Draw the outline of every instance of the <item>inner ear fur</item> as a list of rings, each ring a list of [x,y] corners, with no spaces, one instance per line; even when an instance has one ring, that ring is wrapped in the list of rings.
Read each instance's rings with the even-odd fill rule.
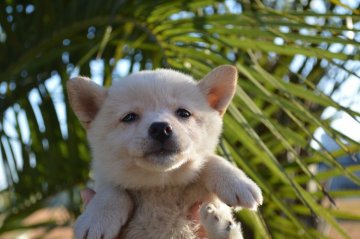
[[[89,128],[90,124],[94,119],[98,112],[105,99],[107,94],[107,90],[93,82],[90,78],[80,76],[67,81],[67,89],[69,101],[72,108],[76,115],[79,119],[82,124],[85,128]]]
[[[237,70],[234,66],[228,65],[223,65],[216,68],[206,75],[198,84],[198,86],[203,94],[204,94],[208,102],[211,107],[219,112],[221,116],[224,114],[234,95],[236,90],[237,80]]]

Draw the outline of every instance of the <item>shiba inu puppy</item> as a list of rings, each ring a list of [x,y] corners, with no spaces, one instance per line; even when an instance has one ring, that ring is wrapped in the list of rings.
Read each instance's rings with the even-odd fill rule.
[[[134,73],[114,83],[110,88],[106,89],[83,77],[79,77],[69,81],[67,86],[71,105],[75,113],[86,129],[93,156],[92,164],[94,176],[96,194],[75,224],[75,234],[77,238],[114,238],[118,236],[123,239],[185,239],[198,238],[196,232],[200,226],[189,219],[188,213],[193,204],[204,203],[200,210],[201,222],[210,239],[227,239],[242,238],[240,227],[232,218],[230,209],[227,205],[256,209],[263,201],[260,188],[240,170],[224,159],[214,154],[222,128],[222,117],[236,90],[237,70],[233,66],[224,65],[215,69],[198,82],[194,81],[191,77],[173,70],[163,69]]]

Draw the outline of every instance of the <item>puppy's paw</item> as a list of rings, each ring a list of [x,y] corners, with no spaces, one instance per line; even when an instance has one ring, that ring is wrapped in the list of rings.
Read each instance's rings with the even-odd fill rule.
[[[86,210],[77,220],[75,226],[74,232],[77,239],[114,239],[119,233],[122,227],[126,222],[127,218],[114,211],[94,211]]]
[[[113,239],[119,235],[121,229],[127,221],[130,213],[132,209],[132,202],[126,198],[116,198],[114,201],[104,200],[104,195],[97,195],[100,193],[97,193],[87,206],[87,207],[83,214],[78,218],[75,224],[74,232],[77,239]]]
[[[261,190],[257,185],[257,184],[250,179],[246,177],[235,177],[232,179],[227,181],[227,185],[222,185],[222,183],[218,183],[215,190],[218,195],[220,199],[228,205],[233,206],[238,206],[248,208],[252,210],[256,210],[258,206],[260,206],[263,202],[263,198]]]
[[[200,219],[202,224],[206,230],[208,235],[208,239],[242,239],[242,236],[240,224],[235,221],[232,216],[231,209],[225,205],[215,204],[211,203],[207,203],[202,206],[200,210]]]

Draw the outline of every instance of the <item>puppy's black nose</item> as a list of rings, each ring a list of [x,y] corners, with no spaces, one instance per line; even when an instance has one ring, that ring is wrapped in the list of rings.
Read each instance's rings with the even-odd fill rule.
[[[164,142],[171,137],[172,133],[172,127],[166,122],[155,122],[150,125],[148,133],[154,139],[162,143]]]

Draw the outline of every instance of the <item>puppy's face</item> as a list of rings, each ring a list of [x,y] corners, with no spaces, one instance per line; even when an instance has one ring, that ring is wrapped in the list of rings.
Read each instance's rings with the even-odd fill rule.
[[[89,141],[92,148],[94,159],[93,163],[95,176],[102,180],[114,182],[131,188],[149,186],[156,186],[186,182],[194,177],[200,169],[207,155],[213,153],[217,143],[222,124],[221,117],[233,95],[236,79],[236,70],[228,65],[216,69],[201,81],[197,83],[189,76],[170,70],[145,71],[133,74],[122,79],[106,90],[83,78],[78,78],[68,84],[69,95],[74,111],[87,129]]]

